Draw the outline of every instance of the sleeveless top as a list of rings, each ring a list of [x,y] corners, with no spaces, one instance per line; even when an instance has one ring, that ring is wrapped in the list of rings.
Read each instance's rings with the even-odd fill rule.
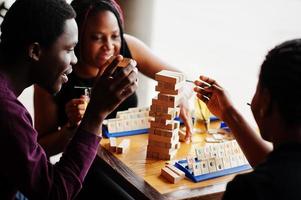
[[[86,79],[78,77],[73,71],[72,73],[68,75],[68,82],[62,86],[61,90],[57,94],[54,98],[55,98],[55,101],[58,106],[58,115],[59,125],[62,126],[66,124],[68,120],[67,116],[65,112],[65,106],[71,99],[78,98],[82,95],[85,94],[85,89],[81,88],[84,87],[92,87],[94,83],[95,79],[96,78],[92,78]],[[130,96],[121,103],[111,114],[107,116],[107,119],[116,117],[117,110],[118,111],[126,110],[129,108],[133,107],[137,107],[138,102],[137,95],[135,92],[134,94]],[[121,53],[124,57],[131,58],[132,58],[131,52],[130,51],[126,43],[124,43],[124,47],[122,52]]]

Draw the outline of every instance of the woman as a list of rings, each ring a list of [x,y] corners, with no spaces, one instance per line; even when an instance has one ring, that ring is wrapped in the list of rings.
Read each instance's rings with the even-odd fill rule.
[[[254,171],[250,173],[236,176],[234,180],[229,183],[223,198],[226,199],[301,199],[301,192],[299,188],[301,180],[301,102],[299,98],[301,94],[301,39],[298,39],[285,42],[271,50],[266,57],[261,67],[257,88],[251,104],[251,109],[261,134],[262,138],[253,131],[237,110],[233,106],[224,90],[215,80],[203,76],[199,77],[202,81],[195,82],[198,87],[195,88],[198,97],[206,103],[211,112],[222,119],[228,124],[249,161],[254,167]],[[266,141],[272,142],[274,150],[264,142]],[[204,82],[212,86],[207,87]]]
[[[175,70],[156,56],[139,40],[129,35],[123,33],[122,21],[122,17],[119,6],[114,1],[108,0],[75,0],[71,3],[77,14],[76,20],[79,27],[79,42],[76,48],[76,53],[79,61],[74,67],[74,71],[69,77],[69,81],[55,98],[46,93],[38,87],[35,87],[34,101],[35,113],[35,124],[36,128],[39,132],[39,143],[46,149],[48,156],[61,152],[64,147],[68,142],[82,117],[85,109],[85,99],[73,88],[77,86],[84,87],[92,87],[96,76],[100,70],[100,73],[105,69],[100,67],[113,55],[121,54],[125,57],[132,58],[137,61],[137,66],[140,72],[151,78],[155,78],[155,73],[164,69]],[[115,117],[117,111],[126,109],[137,106],[137,96],[134,94],[124,101],[108,118]],[[181,116],[187,128],[187,140],[191,134],[192,126],[190,120],[189,112],[182,106],[181,112]]]
[[[155,73],[163,69],[174,70],[166,64],[152,53],[142,42],[131,36],[123,33],[122,18],[119,7],[114,1],[108,0],[74,0],[71,4],[77,13],[76,20],[79,27],[79,41],[75,51],[78,58],[78,62],[74,67],[73,73],[68,76],[69,81],[55,97],[49,95],[38,87],[35,87],[34,101],[35,115],[35,126],[39,133],[39,142],[46,150],[48,157],[62,151],[72,136],[82,117],[85,110],[85,99],[73,88],[78,87],[92,87],[97,74],[101,74],[104,69],[103,65],[111,56],[120,54],[128,58],[132,58],[137,61],[137,67],[141,72],[154,79]],[[110,191],[111,197],[117,199],[123,199],[128,198],[121,188],[108,177],[108,173],[103,168],[100,160],[95,160],[83,186],[83,191],[79,197],[84,199],[90,194],[94,193],[97,195],[100,189],[107,192]],[[115,117],[117,111],[137,106],[137,96],[134,94],[121,103],[109,117]],[[188,139],[191,131],[191,125],[188,114],[182,108],[182,118],[187,125]]]

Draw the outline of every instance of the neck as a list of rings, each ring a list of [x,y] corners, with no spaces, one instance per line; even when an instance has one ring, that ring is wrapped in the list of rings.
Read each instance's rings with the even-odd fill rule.
[[[282,130],[277,136],[278,137],[273,138],[273,143],[275,147],[276,147],[283,143],[291,143],[289,142],[300,143],[301,145],[301,129],[300,125],[291,125]]]
[[[17,97],[23,92],[23,90],[32,85],[28,71],[29,67],[24,65],[18,64],[11,65],[7,64],[1,66],[1,71],[5,77],[6,77],[9,82],[10,88],[14,93]]]

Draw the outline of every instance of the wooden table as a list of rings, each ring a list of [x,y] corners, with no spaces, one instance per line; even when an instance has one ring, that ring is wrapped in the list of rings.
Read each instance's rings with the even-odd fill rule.
[[[112,178],[132,196],[136,199],[154,199],[156,200],[165,199],[220,199],[225,189],[226,185],[236,175],[229,175],[196,183],[185,177],[186,178],[175,184],[170,183],[160,176],[161,168],[163,168],[166,162],[167,161],[159,160],[146,159],[146,154],[148,138],[148,134],[144,134],[140,135],[130,136],[117,138],[118,143],[125,138],[130,139],[130,146],[127,152],[120,154],[111,153],[108,149],[109,140],[104,138],[101,142],[101,145],[98,152],[98,157],[107,167]],[[200,146],[204,145],[204,134],[196,133],[193,136],[193,142],[189,144],[181,143],[181,146],[174,159],[183,159],[190,153],[194,153],[194,146]]]

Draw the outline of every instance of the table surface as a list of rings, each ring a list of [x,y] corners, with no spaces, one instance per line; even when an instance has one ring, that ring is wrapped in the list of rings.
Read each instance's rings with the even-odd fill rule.
[[[114,178],[128,192],[136,199],[206,199],[220,199],[225,189],[226,185],[237,174],[228,175],[195,183],[186,177],[175,184],[167,182],[167,180],[160,176],[161,169],[165,166],[167,161],[162,160],[146,159],[146,154],[148,139],[148,134],[121,137],[117,138],[117,143],[126,138],[130,140],[130,145],[127,151],[122,154],[111,153],[108,149],[109,140],[105,138],[102,139],[98,153],[98,157],[108,165]],[[204,139],[206,135],[205,133],[193,133],[192,142],[188,144],[181,142],[181,146],[176,155],[173,159],[177,160],[181,159],[185,159],[188,154],[194,154],[194,148],[205,144]]]

